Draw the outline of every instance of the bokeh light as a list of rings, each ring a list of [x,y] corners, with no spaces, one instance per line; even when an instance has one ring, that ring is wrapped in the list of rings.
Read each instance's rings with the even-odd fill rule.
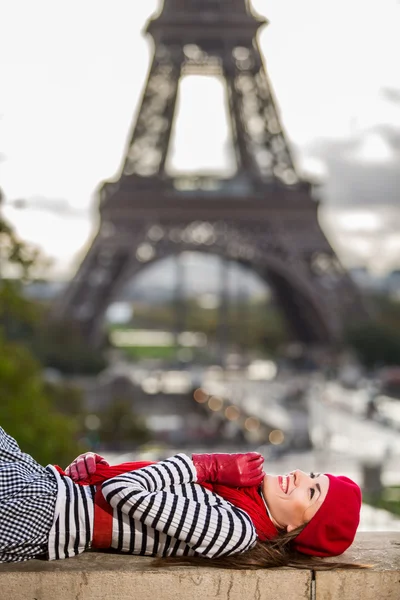
[[[244,426],[247,431],[254,431],[258,430],[260,426],[260,420],[254,417],[248,417],[245,421]]]
[[[238,419],[240,415],[240,411],[239,408],[233,405],[229,405],[225,410],[225,416],[228,420],[233,421]]]
[[[281,430],[275,429],[277,430],[272,430],[269,435],[269,440],[271,444],[275,445],[279,445],[283,443],[284,439],[284,434]]]
[[[223,401],[222,398],[215,396],[211,396],[208,401],[208,406],[211,410],[216,412],[222,409],[223,405]]]
[[[201,404],[205,403],[207,402],[209,398],[209,394],[208,394],[201,388],[197,388],[194,392],[193,396],[195,401]]]
[[[91,431],[95,431],[100,428],[101,423],[100,418],[95,414],[88,414],[85,418],[84,422],[85,424],[86,429],[90,430]]]

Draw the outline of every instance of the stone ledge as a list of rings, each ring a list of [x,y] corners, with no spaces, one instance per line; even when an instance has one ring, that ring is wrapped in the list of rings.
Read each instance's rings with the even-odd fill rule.
[[[148,558],[91,552],[68,560],[48,562],[40,561],[0,565],[0,600],[7,600],[226,600],[270,600],[274,599],[295,600],[344,600],[357,598],[398,600],[400,596],[400,533],[360,533],[352,548],[339,559],[345,562],[357,562],[373,564],[373,568],[368,570],[340,570],[328,572],[314,572],[307,570],[277,569],[250,571],[180,567],[155,569]]]
[[[343,561],[374,565],[371,569],[358,570],[348,569],[315,573],[315,598],[321,600],[353,600],[357,598],[364,600],[400,600],[400,533],[380,532],[378,533],[359,533],[351,549],[339,558]]]

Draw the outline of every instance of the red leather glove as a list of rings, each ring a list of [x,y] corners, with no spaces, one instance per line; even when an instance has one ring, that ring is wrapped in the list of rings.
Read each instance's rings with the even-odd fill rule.
[[[192,455],[192,459],[197,472],[197,479],[198,483],[209,482],[217,483],[233,487],[247,487],[256,486],[260,484],[264,476],[262,465],[265,459],[258,453],[252,452],[241,454],[196,454]]]
[[[110,465],[102,456],[92,452],[88,452],[78,456],[65,470],[65,473],[75,481],[84,480],[90,475],[95,473],[97,469],[97,464]]]

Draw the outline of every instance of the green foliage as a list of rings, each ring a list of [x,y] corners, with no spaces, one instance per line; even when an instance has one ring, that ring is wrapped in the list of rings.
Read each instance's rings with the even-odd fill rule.
[[[16,438],[22,450],[30,454],[41,464],[58,463],[65,465],[83,450],[76,441],[77,426],[74,420],[57,412],[53,405],[51,396],[46,393],[41,367],[35,360],[27,349],[20,344],[8,341],[0,335],[0,424],[9,434]]]
[[[62,381],[58,382],[52,382],[46,381],[44,387],[46,393],[52,400],[52,404],[55,410],[64,415],[77,419],[79,423],[83,423],[86,413],[84,405],[83,393],[81,389],[67,382]]]
[[[7,339],[19,340],[28,338],[33,336],[36,325],[40,317],[40,310],[35,304],[24,298],[21,292],[21,284],[20,280],[2,280],[0,283],[0,325]]]
[[[388,511],[396,515],[400,515],[400,486],[392,486],[383,489],[382,494],[377,497],[371,494],[363,493],[363,502],[377,508],[383,509]]]
[[[0,216],[0,265],[8,270],[7,275],[12,273],[14,277],[22,279],[28,278],[33,268],[44,265],[45,261],[38,249],[20,240],[11,226]]]
[[[46,308],[25,298],[22,294],[21,284],[20,280],[2,280],[0,284],[0,326],[3,330],[5,337],[10,340],[19,341],[28,347],[37,359],[46,367],[54,368],[67,375],[80,374],[96,374],[105,368],[106,361],[101,351],[92,348],[88,345],[81,332],[75,324],[64,321],[55,323],[49,321],[47,317]]]
[[[377,366],[390,365],[400,365],[400,303],[383,296],[378,296],[374,298],[374,303],[376,311],[374,317],[371,321],[351,327],[347,330],[345,337],[347,344],[353,348],[357,354],[361,362],[368,368],[373,368]]]
[[[361,362],[368,368],[385,365],[400,365],[400,338],[398,333],[379,323],[369,323],[350,329],[347,333],[347,342],[356,352]]]
[[[0,284],[0,324],[7,339],[23,342],[44,366],[56,369],[65,374],[96,374],[105,368],[106,362],[101,351],[89,347],[81,332],[74,323],[66,322],[49,322],[46,307],[32,301],[24,297],[20,280],[2,280]]]
[[[43,311],[41,307],[24,298],[21,290],[23,281],[26,281],[39,262],[44,264],[38,251],[18,239],[11,226],[0,217],[0,271],[9,277],[0,281],[0,425],[17,440],[22,450],[30,454],[41,464],[54,463],[66,465],[83,449],[77,441],[79,430],[77,415],[67,414],[69,410],[62,410],[60,390],[44,382],[42,367],[31,352],[37,332],[43,327]],[[69,405],[66,401],[67,390],[63,391],[64,406]]]
[[[177,352],[177,348],[174,346],[130,346],[123,349],[123,353],[128,357],[134,360],[154,359],[169,360],[173,360],[176,356]]]

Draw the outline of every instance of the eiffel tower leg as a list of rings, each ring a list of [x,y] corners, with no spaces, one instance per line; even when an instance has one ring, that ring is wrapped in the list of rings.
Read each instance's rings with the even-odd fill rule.
[[[182,51],[178,48],[169,49],[164,47],[158,47],[156,51],[149,74],[147,85],[144,92],[140,109],[127,151],[123,171],[123,175],[137,175],[146,177],[163,173],[168,149],[176,103],[182,58]]]
[[[341,339],[347,322],[352,319],[362,319],[366,314],[359,292],[339,262],[328,242],[321,231],[316,216],[316,206],[310,204],[307,209],[294,207],[287,211],[265,212],[268,217],[264,222],[260,212],[260,222],[249,221],[227,221],[224,234],[228,239],[227,255],[252,268],[272,287],[278,305],[286,316],[287,321],[295,338],[306,343],[331,344]],[[290,202],[301,202],[291,197]]]
[[[258,168],[254,160],[253,155],[249,152],[247,136],[243,121],[240,98],[235,88],[235,74],[231,72],[225,73],[228,92],[229,112],[231,119],[231,125],[233,137],[236,160],[238,166],[238,170],[245,170],[251,177],[256,179],[258,174]]]
[[[134,253],[141,238],[141,226],[132,228],[129,236],[124,236],[123,232],[116,231],[110,236],[104,236],[101,230],[94,240],[91,247],[77,273],[71,282],[65,294],[57,300],[53,308],[53,318],[60,318],[71,319],[79,323],[80,327],[89,343],[95,346],[100,344],[103,340],[104,335],[103,326],[105,312],[122,287],[126,282],[133,267],[137,270],[140,266],[134,257]]]
[[[258,177],[280,180],[285,184],[293,184],[299,181],[295,171],[292,158],[281,125],[271,87],[255,41],[252,48],[242,49],[242,55],[233,53],[231,65],[227,74],[227,81],[230,94],[231,113],[234,118],[237,142],[237,150],[240,154],[245,168]]]

